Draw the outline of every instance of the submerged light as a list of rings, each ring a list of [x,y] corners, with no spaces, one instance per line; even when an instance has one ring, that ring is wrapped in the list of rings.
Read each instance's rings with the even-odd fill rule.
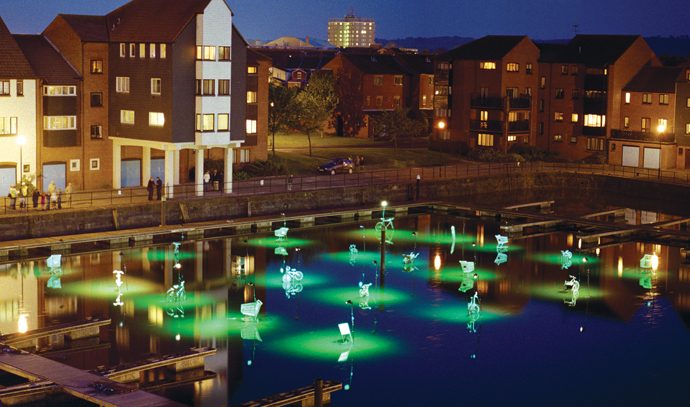
[[[442,265],[441,256],[438,254],[436,254],[434,258],[434,263],[433,263],[435,272],[440,270]]]

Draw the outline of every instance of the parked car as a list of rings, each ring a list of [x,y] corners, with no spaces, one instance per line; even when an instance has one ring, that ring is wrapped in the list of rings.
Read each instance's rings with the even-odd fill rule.
[[[319,166],[318,171],[322,173],[329,173],[334,176],[338,171],[351,173],[353,172],[354,164],[352,160],[348,158],[334,158],[328,162]]]

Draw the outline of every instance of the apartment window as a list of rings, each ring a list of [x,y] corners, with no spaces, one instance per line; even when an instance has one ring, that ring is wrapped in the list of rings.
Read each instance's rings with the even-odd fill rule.
[[[133,125],[135,122],[135,112],[132,110],[120,110],[120,123],[122,124],[126,124]]]
[[[211,96],[215,95],[215,80],[211,79],[206,79],[202,80],[197,78],[196,83],[196,96]]]
[[[631,94],[630,92],[626,92],[625,95],[625,104],[630,104],[631,102]]]
[[[226,46],[219,46],[218,49],[218,60],[221,61],[230,61],[231,59],[231,48]]]
[[[571,116],[571,123],[577,123],[579,119],[579,115],[576,113],[572,113]]]
[[[553,137],[553,141],[556,142],[562,142],[563,139],[562,134],[554,134]]]
[[[253,91],[248,91],[247,94],[247,103],[257,103],[257,92]]]
[[[690,69],[686,70],[686,80],[689,81],[690,81]]]
[[[128,77],[116,77],[116,92],[119,93],[129,93],[130,91],[130,78]]]
[[[230,80],[226,79],[219,79],[218,82],[218,95],[221,96],[226,96],[230,95]]]
[[[248,149],[239,149],[238,148],[237,153],[238,151],[237,162],[241,163],[245,163],[250,161],[250,150]]]
[[[156,57],[156,44],[154,43],[150,43],[149,46],[149,56],[151,59],[155,59]]]
[[[89,169],[92,170],[97,171],[95,170],[100,170],[100,159],[98,158],[94,158],[89,160]]]
[[[568,73],[568,65],[561,65],[561,74],[563,75],[567,75]]]
[[[76,96],[76,86],[43,86],[43,96]]]
[[[257,66],[247,66],[247,73],[250,74],[257,74],[258,70]]]
[[[10,81],[8,80],[0,80],[0,96],[10,96]]]
[[[604,115],[590,114],[586,114],[584,117],[584,126],[593,127],[605,127],[606,123],[606,116]]]
[[[517,141],[517,136],[513,135],[508,135],[507,137],[507,141],[509,142],[513,142]]]
[[[488,111],[483,110],[481,111],[480,112],[480,120],[483,121],[488,121]]]
[[[371,98],[370,96],[366,96],[365,99],[365,106],[369,107],[370,105],[371,107]]]
[[[374,85],[377,86],[382,86],[383,84],[383,76],[379,75],[378,75],[374,77]]]
[[[659,104],[662,105],[668,105],[669,103],[669,95],[667,94],[660,94],[659,97]]]
[[[44,130],[76,130],[76,116],[44,116]]]
[[[19,96],[24,96],[24,81],[20,79],[16,81],[16,95]],[[76,87],[75,90],[76,92]]]
[[[91,139],[101,139],[103,138],[102,125],[96,124],[92,124],[90,127],[90,135]]]
[[[690,108],[690,97],[686,99],[686,107],[689,108]]]
[[[565,95],[565,92],[563,88],[557,88],[555,92],[555,98],[558,99],[563,99]]]
[[[403,84],[403,76],[401,75],[395,75],[394,78],[394,85],[398,86],[402,86]]]
[[[563,112],[554,112],[554,120],[557,122],[562,122],[564,117],[564,116]]]
[[[383,96],[376,96],[375,103],[377,108],[381,108],[383,105]]]
[[[642,96],[642,103],[645,104],[651,104],[652,102],[652,97],[651,93],[644,93]]]
[[[538,125],[538,133],[539,135],[543,135],[544,133],[544,122],[539,122]]]
[[[17,133],[18,121],[18,117],[0,117],[0,135],[16,135]]]
[[[493,134],[483,133],[479,133],[478,135],[477,144],[480,146],[493,146],[494,144],[494,136]]]
[[[510,87],[506,88],[506,96],[510,98],[516,98],[518,94],[518,88],[513,87]]]
[[[215,119],[214,114],[196,114],[196,130],[206,132],[210,131],[214,131],[215,128],[214,123]]]
[[[532,88],[530,87],[526,87],[525,90],[525,95],[530,96],[531,98],[532,94]]]
[[[496,63],[491,61],[481,61],[480,64],[480,69],[485,70],[495,70],[496,68]]]
[[[257,132],[257,120],[247,120],[246,123],[246,130],[247,134],[256,134]]]
[[[508,121],[511,122],[517,122],[518,120],[518,112],[514,111],[510,111],[508,114]]]
[[[646,132],[649,130],[651,123],[651,119],[649,118],[642,118],[641,121],[641,126],[642,132]]]
[[[509,72],[519,72],[519,64],[517,63],[507,63],[506,66],[506,71]]]
[[[161,95],[162,87],[162,83],[161,78],[151,78],[151,94],[154,95]]]
[[[217,129],[219,131],[228,131],[229,129],[229,114],[225,113],[221,113],[223,114],[218,114],[218,118]]]
[[[126,57],[126,44],[124,43],[120,43],[119,46],[119,56],[122,58]]]
[[[480,97],[483,98],[488,98],[489,96],[489,88],[487,87],[481,87],[480,90]]]
[[[686,135],[690,134],[690,123],[686,123],[685,132]]]
[[[136,44],[134,43],[130,43],[129,46],[129,54],[130,58],[135,58],[136,54]]]
[[[216,59],[216,47],[212,46],[197,46],[196,60],[200,60],[215,61]]]
[[[580,89],[576,88],[572,89],[572,99],[575,100],[579,99],[580,97]]]
[[[103,61],[99,59],[95,60],[91,60],[90,63],[90,72],[93,74],[102,74],[103,72]]]
[[[623,125],[625,129],[629,128],[630,120],[631,119],[627,116],[624,117],[624,121]]]
[[[160,45],[159,43],[160,51],[160,57],[161,59],[165,59],[167,56],[167,44],[161,43]]]
[[[602,138],[588,138],[587,141],[587,150],[594,151],[604,151],[604,139]]]
[[[139,46],[139,58],[144,59],[146,58],[146,44],[144,43],[140,43]]]
[[[395,108],[400,108],[401,106],[401,100],[400,96],[394,96],[393,99],[393,104]]]
[[[149,126],[156,127],[163,127],[165,123],[165,120],[164,113],[160,112],[149,112]]]
[[[533,74],[532,73],[533,68],[531,63],[527,63],[525,66],[525,73],[529,75]]]
[[[659,118],[657,122],[657,127],[656,129],[658,133],[665,133],[667,129],[668,124],[668,120],[664,118]]]
[[[543,89],[545,88],[546,82],[546,78],[545,76],[541,76],[540,79],[540,88]]]
[[[569,143],[577,143],[577,137],[575,136],[571,136],[569,141],[571,142]]]
[[[90,103],[91,107],[99,107],[103,106],[103,100],[102,96],[103,96],[101,92],[92,92],[90,95]]]

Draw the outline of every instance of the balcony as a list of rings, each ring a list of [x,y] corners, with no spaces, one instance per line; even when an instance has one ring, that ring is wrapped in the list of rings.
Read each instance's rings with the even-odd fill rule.
[[[606,135],[606,128],[604,127],[597,127],[583,126],[582,130],[582,134],[585,136],[590,136],[601,137]]]
[[[655,142],[659,142],[670,143],[675,142],[675,134],[671,133],[667,133],[659,134],[652,132],[645,132],[628,130],[612,129],[611,132],[611,136],[613,139],[634,140],[638,141]]]
[[[524,133],[529,132],[530,128],[530,121],[528,120],[519,120],[521,121],[509,122],[509,132],[512,133]]]
[[[528,96],[523,96],[516,98],[486,97],[484,97],[473,95],[471,99],[471,108],[482,109],[506,109],[506,102],[508,103],[511,110],[529,110],[531,107],[531,98]]]
[[[605,114],[607,111],[607,99],[602,97],[585,97],[583,105],[583,110],[584,114]]]

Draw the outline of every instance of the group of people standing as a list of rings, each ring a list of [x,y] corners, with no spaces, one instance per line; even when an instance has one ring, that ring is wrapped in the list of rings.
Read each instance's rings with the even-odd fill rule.
[[[64,191],[61,188],[57,188],[54,181],[51,181],[48,186],[48,191],[42,192],[37,188],[33,188],[33,192],[29,193],[31,188],[27,183],[23,182],[18,186],[13,184],[9,190],[8,197],[10,201],[10,209],[16,210],[19,205],[19,209],[29,209],[28,199],[30,198],[34,209],[43,210],[58,209],[62,209],[63,201],[66,201],[71,207],[72,184],[69,182]]]
[[[224,182],[223,171],[219,172],[215,169],[210,171],[206,170],[203,175],[204,191],[219,191]]]
[[[153,198],[154,188],[156,192],[156,200],[162,200],[162,189],[163,185],[162,180],[157,176],[155,182],[152,176],[147,183],[148,200],[152,202]]]

